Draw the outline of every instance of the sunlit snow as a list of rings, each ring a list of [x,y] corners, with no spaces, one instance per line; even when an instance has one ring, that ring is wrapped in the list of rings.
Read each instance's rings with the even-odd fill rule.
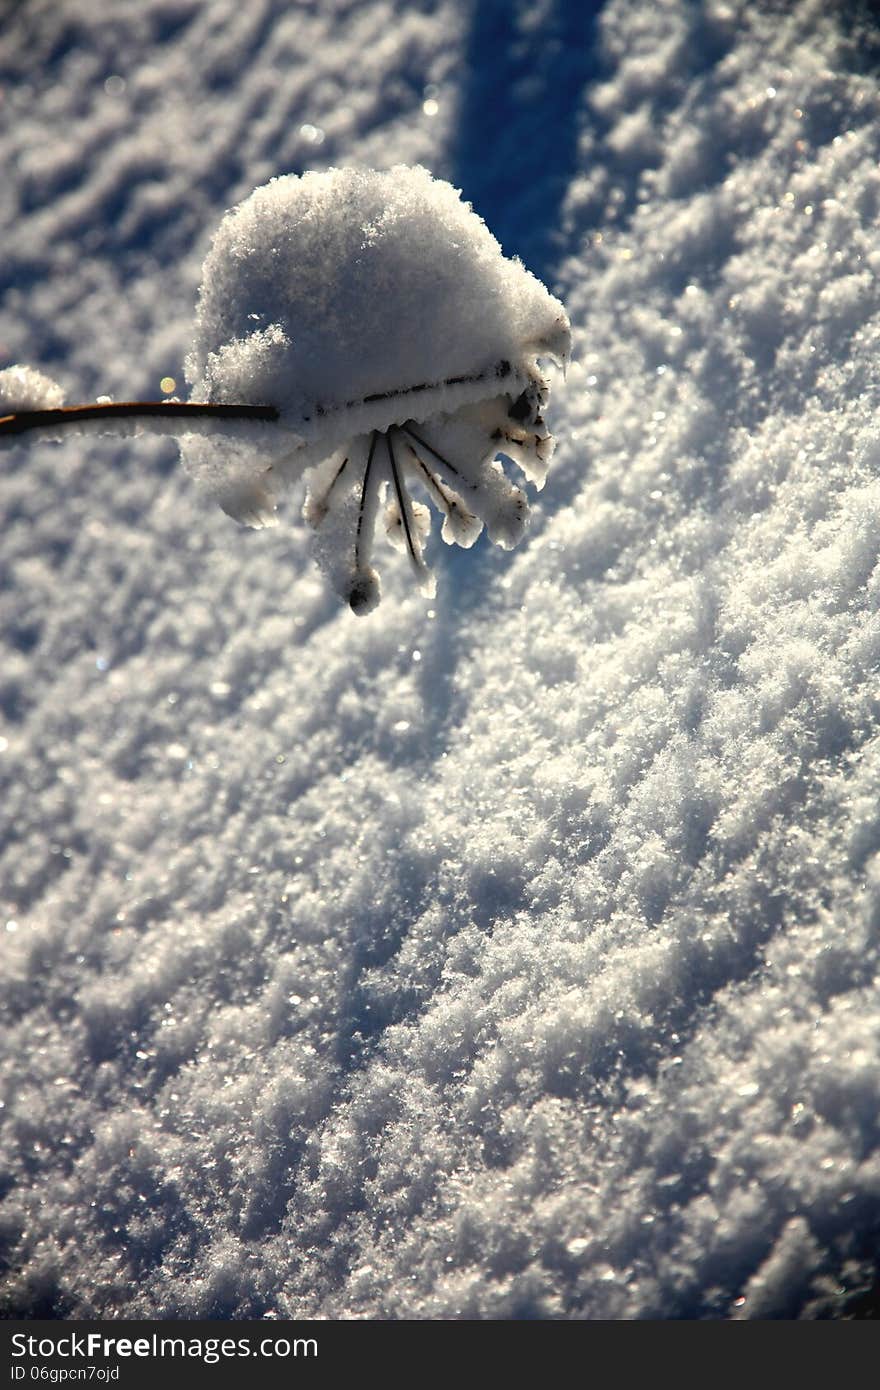
[[[45,374],[26,365],[17,363],[0,370],[0,414],[4,415],[22,411],[59,408],[65,402],[61,387]]]
[[[880,51],[869,7],[703,0],[463,3],[118,0],[37,1],[11,10],[0,38],[4,123],[1,367],[30,362],[74,400],[155,398],[164,377],[183,383],[201,269],[223,215],[279,174],[421,165],[463,192],[510,257],[518,254],[572,319],[571,367],[546,409],[558,450],[524,542],[513,550],[424,539],[436,597],[414,587],[406,555],[387,552],[381,608],[359,621],[314,568],[301,484],[278,504],[283,526],[252,535],[205,502],[169,439],[31,441],[1,453],[0,863],[3,1309],[14,1317],[719,1318],[841,1316],[870,1310],[880,1221],[880,700],[880,434],[876,378],[880,349]]]

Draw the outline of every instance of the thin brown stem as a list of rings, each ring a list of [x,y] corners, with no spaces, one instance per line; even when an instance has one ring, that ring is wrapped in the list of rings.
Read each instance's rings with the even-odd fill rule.
[[[374,431],[371,438],[367,460],[363,477],[358,519],[357,524],[355,543],[355,569],[358,573],[361,568],[360,554],[363,524],[366,506],[370,474],[378,438],[378,433]]]
[[[484,371],[447,378],[432,382],[425,382],[398,389],[368,394],[358,400],[351,400],[341,406],[327,406],[318,403],[315,412],[319,417],[366,405],[399,400],[411,396],[433,391],[439,388],[450,388],[465,385],[471,385],[492,380],[503,380],[512,374],[513,369],[510,361],[502,360]],[[305,416],[306,421],[312,417]]]
[[[165,401],[135,401],[131,402],[94,403],[39,410],[14,412],[0,417],[0,435],[22,433],[34,429],[72,425],[91,420],[163,417],[169,414],[184,427],[187,419],[198,418],[274,421],[279,419],[278,408],[268,405],[249,405],[234,403],[216,403]]]
[[[444,466],[457,477],[462,476],[452,463],[441,454],[421,436],[413,429],[411,423],[407,423],[401,427],[402,431],[409,435],[419,444],[426,449]]]
[[[385,436],[390,467],[408,553],[415,566],[420,566],[420,558],[411,528],[409,511],[398,472],[392,441],[392,432],[390,429]]]

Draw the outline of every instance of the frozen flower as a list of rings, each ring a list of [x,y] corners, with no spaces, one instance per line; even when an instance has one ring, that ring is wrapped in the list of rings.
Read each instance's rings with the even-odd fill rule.
[[[305,515],[315,531],[317,560],[335,588],[358,614],[370,611],[379,600],[379,580],[371,562],[374,528],[381,512],[389,538],[405,550],[423,589],[433,591],[422,548],[429,529],[429,510],[409,494],[412,483],[443,515],[443,540],[469,547],[485,524],[490,539],[508,548],[519,541],[528,518],[527,495],[507,477],[497,455],[513,460],[532,483],[542,486],[554,444],[542,416],[549,391],[541,359],[565,365],[571,344],[566,310],[519,261],[505,258],[497,241],[454,188],[422,169],[399,166],[386,173],[342,169],[274,179],[225,216],[205,262],[193,350],[186,364],[195,400],[271,404],[279,410],[279,424],[222,441],[202,433],[182,440],[184,462],[234,518],[254,527],[273,523],[277,501],[286,486],[310,469]]]

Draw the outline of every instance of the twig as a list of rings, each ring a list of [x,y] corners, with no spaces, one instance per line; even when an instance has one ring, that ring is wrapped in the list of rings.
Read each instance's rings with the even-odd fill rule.
[[[160,417],[170,413],[184,422],[186,418],[206,418],[275,421],[280,418],[279,409],[269,405],[248,405],[232,403],[201,403],[170,401],[135,401],[101,404],[93,403],[30,411],[19,411],[0,416],[0,435],[24,433],[29,430],[71,425],[95,419]],[[357,407],[390,402],[436,389],[475,384],[492,379],[502,381],[514,372],[510,362],[501,360],[485,371],[448,378],[436,383],[422,383],[398,390],[367,394],[362,400],[348,402],[339,408],[317,405],[315,413],[320,417]],[[304,422],[312,418],[304,415]]]
[[[367,461],[363,478],[355,542],[355,571],[359,572],[361,568],[360,556],[362,533],[365,512],[368,492],[368,485],[374,454],[379,436],[378,432],[374,431],[371,436]]]
[[[132,402],[93,403],[30,411],[20,411],[0,417],[0,434],[20,434],[32,429],[72,425],[94,419],[142,418],[163,416],[169,413],[183,422],[188,418],[206,418],[276,421],[280,418],[278,408],[268,405],[250,405],[231,403],[201,403],[170,401],[136,401]]]
[[[409,508],[409,498],[402,487],[394,454],[392,437],[393,431],[389,430],[385,436],[389,462],[408,554],[417,569],[423,568],[420,555],[414,537]]]

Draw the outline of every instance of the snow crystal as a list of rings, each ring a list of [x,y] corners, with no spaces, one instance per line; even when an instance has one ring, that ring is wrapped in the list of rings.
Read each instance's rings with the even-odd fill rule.
[[[281,411],[281,436],[275,454],[183,443],[182,454],[189,471],[209,484],[226,511],[252,526],[271,522],[275,496],[309,466],[328,461],[307,502],[305,514],[318,531],[317,560],[356,612],[367,612],[379,601],[378,577],[368,561],[381,490],[390,496],[389,534],[401,536],[423,588],[432,593],[420,547],[427,515],[413,508],[405,483],[414,478],[445,516],[444,540],[470,544],[484,520],[491,539],[510,547],[520,538],[529,511],[524,493],[508,483],[494,457],[503,450],[540,486],[554,445],[542,417],[549,390],[537,364],[543,356],[565,365],[571,344],[566,310],[519,261],[505,259],[495,238],[456,190],[421,167],[397,166],[387,173],[350,169],[275,178],[226,215],[205,261],[194,348],[186,363],[194,399],[274,405]]]
[[[60,408],[64,403],[64,393],[62,388],[46,375],[27,365],[14,365],[0,371],[0,416],[20,412]]]

